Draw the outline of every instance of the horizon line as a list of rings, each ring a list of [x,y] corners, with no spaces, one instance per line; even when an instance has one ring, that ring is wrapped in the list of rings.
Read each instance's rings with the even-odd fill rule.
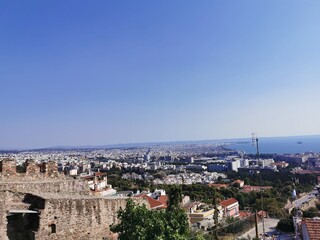
[[[140,142],[116,143],[105,144],[89,145],[78,145],[69,146],[67,145],[43,147],[38,147],[16,148],[0,148],[0,151],[29,151],[34,150],[55,149],[74,149],[78,148],[80,149],[93,148],[91,149],[98,148],[103,148],[115,146],[120,146],[124,147],[124,145],[151,145],[160,144],[181,143],[190,143],[194,142],[213,141],[221,141],[249,139],[251,139],[251,137],[240,137],[236,138],[223,138],[209,139],[187,140],[183,140],[161,141]],[[320,136],[320,134],[312,134],[308,135],[302,135],[280,136],[270,136],[264,137],[265,136],[258,137],[263,139],[268,138],[280,138],[301,137],[313,137]]]

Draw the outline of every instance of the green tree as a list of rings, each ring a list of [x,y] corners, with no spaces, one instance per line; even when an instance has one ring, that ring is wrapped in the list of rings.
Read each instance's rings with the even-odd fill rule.
[[[165,230],[163,234],[165,238],[163,239],[174,240],[183,240],[188,238],[189,233],[189,229],[188,218],[185,212],[181,209],[175,209],[173,210],[164,212],[164,217],[162,222],[165,224]]]
[[[214,240],[218,240],[218,235],[217,230],[218,232],[219,218],[218,220],[219,216],[219,210],[217,204],[217,200],[216,191],[214,191],[213,194],[212,198],[212,202],[214,209],[214,213],[213,217],[214,221],[213,234],[213,238]]]
[[[247,206],[248,200],[244,194],[242,193],[238,193],[236,197],[237,201],[238,200],[240,207],[240,209],[243,209]]]
[[[182,190],[180,186],[174,185],[173,184],[168,191],[168,206],[165,212],[164,211],[165,217],[165,222],[166,226],[165,233],[165,239],[171,240],[178,239],[176,240],[184,239],[188,236],[189,232],[189,227],[188,218],[185,212],[181,209],[182,195]]]
[[[268,212],[268,214],[272,217],[283,217],[286,215],[283,209],[283,204],[278,202],[276,199],[272,198],[264,198],[263,201],[263,209],[264,211]],[[262,206],[262,200],[261,198],[256,200],[255,209],[259,211],[260,210],[262,210],[261,208]]]
[[[206,240],[203,233],[200,231],[193,231],[195,232],[191,232],[190,237],[190,239],[195,240]]]
[[[307,218],[311,218],[319,216],[318,215],[318,209],[315,207],[310,207],[310,208],[304,211],[303,212],[303,216]]]
[[[189,229],[188,218],[185,212],[180,208],[181,196],[181,188],[177,187],[173,187],[169,192],[168,210],[150,210],[144,205],[138,205],[133,202],[132,199],[128,199],[125,210],[121,209],[118,212],[118,216],[120,223],[115,225],[111,225],[110,228],[112,232],[119,233],[119,240],[146,240],[150,239],[161,240],[184,240],[188,239],[189,233]]]
[[[246,177],[244,180],[245,185],[251,185],[251,181],[250,178]]]
[[[145,205],[141,206],[137,205],[130,199],[129,199],[124,210],[120,209],[118,212],[118,217],[121,221],[118,225],[113,225],[110,227],[111,231],[119,233],[119,239],[124,240],[135,239],[140,240],[147,239],[150,228],[156,222],[152,222],[156,220],[149,210],[147,209]],[[158,229],[164,229],[163,225],[158,223]],[[152,229],[155,230],[157,229]]]
[[[285,232],[293,232],[294,230],[293,220],[292,217],[288,217],[290,218],[284,218],[280,219],[280,220],[277,225],[277,229],[278,229]]]
[[[182,190],[180,186],[174,185],[172,186],[171,186],[168,192],[168,211],[173,211],[175,209],[180,209],[180,205],[182,201]]]

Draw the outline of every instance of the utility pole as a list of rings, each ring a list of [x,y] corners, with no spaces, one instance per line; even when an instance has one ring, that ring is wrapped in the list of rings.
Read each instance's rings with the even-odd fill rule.
[[[258,165],[262,164],[260,162],[259,144],[259,140],[256,133],[252,133],[252,144],[256,146],[256,154],[258,162]]]
[[[263,233],[263,240],[265,236],[265,231],[264,216],[264,211],[263,200],[263,196],[261,182],[261,171],[259,175],[260,177],[260,187],[261,201],[262,217]]]
[[[259,183],[260,187],[261,201],[262,219],[263,235],[263,240],[265,237],[265,231],[264,218],[264,214],[263,197],[262,188],[261,184],[262,180],[261,179],[261,175],[262,171],[257,171],[257,174],[259,174]],[[263,164],[260,164],[259,144],[259,140],[256,133],[252,133],[252,143],[256,145],[256,153],[257,157],[258,165],[260,165],[261,168]]]
[[[257,210],[255,213],[255,224],[256,238],[258,240],[259,239],[258,230],[258,221]]]

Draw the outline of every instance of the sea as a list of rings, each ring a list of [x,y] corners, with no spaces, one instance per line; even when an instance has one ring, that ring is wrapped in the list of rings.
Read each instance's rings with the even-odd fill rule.
[[[305,136],[283,137],[263,137],[259,138],[259,152],[267,154],[287,154],[285,153],[291,154],[311,152],[316,153],[320,153],[320,134],[315,136]],[[251,139],[235,139],[227,143],[227,148],[228,148],[254,154],[256,151],[256,146],[253,144]]]
[[[316,153],[320,153],[320,135],[313,135],[311,136],[301,136],[279,137],[259,137],[259,152],[265,154],[291,154],[311,152]],[[60,149],[61,150],[71,149],[84,150],[100,149],[119,148],[126,148],[147,147],[166,145],[204,144],[222,145],[229,149],[241,151],[250,154],[256,154],[256,146],[252,142],[252,138],[240,138],[238,139],[224,139],[208,140],[186,141],[164,142],[142,143],[122,144],[99,146],[92,146],[70,147],[57,147],[53,148],[37,149],[33,151],[40,151],[44,150],[47,151]],[[0,149],[0,153],[17,153],[24,150],[10,150]]]

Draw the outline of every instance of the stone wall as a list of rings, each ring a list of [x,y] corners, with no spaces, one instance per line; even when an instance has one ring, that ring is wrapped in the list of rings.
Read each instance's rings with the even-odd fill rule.
[[[57,177],[59,176],[57,163],[53,161],[49,161],[46,165],[46,171],[45,169],[46,175],[47,177],[51,177],[52,178]]]
[[[0,191],[0,236],[6,236],[7,234],[7,215],[7,211],[6,204],[7,200],[6,196],[6,192]]]
[[[12,159],[5,159],[1,161],[0,164],[1,175],[5,177],[14,177],[16,174],[16,164],[14,160]]]
[[[25,172],[17,172],[17,168],[16,163],[14,160],[10,159],[3,159],[0,163],[0,180],[5,181],[9,180],[9,181],[22,179],[25,180],[32,180],[50,178],[57,178],[64,179],[65,177],[64,175],[59,173],[57,163],[53,161],[44,162],[40,163],[40,164],[31,159],[26,161],[25,164]]]
[[[41,164],[40,165],[31,160],[26,161],[26,173],[17,173],[16,168],[15,161],[9,160],[2,160],[0,166],[0,240],[7,240],[95,240],[110,239],[111,234],[109,226],[117,222],[117,211],[121,208],[125,208],[127,198],[121,197],[108,197],[110,198],[97,197],[90,195],[90,190],[87,183],[80,179],[68,179],[58,173],[56,162],[49,162],[45,165]],[[138,198],[133,201],[149,205],[143,198]]]
[[[68,195],[48,193],[36,195],[32,194],[5,190],[0,192],[0,232],[1,240],[25,240],[24,236],[28,235],[33,236],[35,240],[93,240],[111,239],[112,235],[110,231],[110,225],[118,222],[117,217],[117,211],[121,208],[125,208],[127,198],[123,197],[96,198],[98,197],[76,195],[72,196]],[[37,213],[19,215],[21,219],[15,220],[21,222],[13,222],[7,219],[8,211],[20,209],[37,211]],[[134,201],[140,204],[148,204],[143,198],[135,198]],[[33,221],[32,225],[26,227],[27,223]],[[14,227],[8,230],[9,225]],[[16,232],[18,228],[20,233]],[[16,226],[18,225],[26,225],[24,226]]]
[[[72,194],[72,193],[79,194],[89,194],[89,188],[85,185],[83,181],[78,179],[76,180],[62,180],[42,181],[22,182],[18,181],[10,182],[0,182],[0,191],[2,190],[6,190],[19,192],[30,193],[44,193],[48,192],[55,193],[61,193],[61,194],[65,193]]]
[[[93,198],[89,199],[50,199],[46,201],[46,206],[44,210],[41,214],[40,227],[37,235],[37,239],[52,240],[63,240],[74,239],[83,240],[110,239],[111,234],[109,225],[117,222],[117,211],[121,208],[119,207],[125,208],[126,202],[126,198],[111,198],[107,199],[99,198]],[[52,227],[54,226],[56,232],[52,233]]]
[[[39,178],[41,174],[40,172],[40,168],[37,163],[33,160],[27,160],[25,164],[26,164],[26,171],[25,175],[27,176],[31,176],[35,178]]]
[[[8,221],[7,218],[10,214],[9,215],[9,210],[13,210],[13,209],[17,210],[28,209],[30,205],[31,204],[25,203],[24,202],[25,194],[16,192],[8,191],[0,191],[0,233],[1,239],[7,240],[8,239],[7,235],[8,233],[7,229],[8,225]]]

